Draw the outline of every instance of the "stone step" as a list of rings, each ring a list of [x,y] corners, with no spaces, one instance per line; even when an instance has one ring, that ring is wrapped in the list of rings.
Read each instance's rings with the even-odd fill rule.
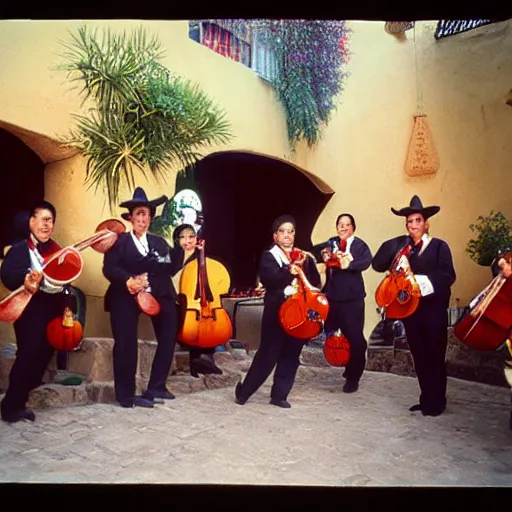
[[[44,384],[33,390],[28,398],[30,408],[57,407],[102,402],[107,403],[115,400],[112,358],[113,340],[106,338],[85,338],[77,350],[69,352],[67,372],[57,371],[56,356],[52,358],[43,380]],[[190,375],[189,352],[178,349],[175,353],[171,373],[167,382],[168,389],[177,395],[216,388],[234,386],[250,366],[251,358],[246,351],[237,349],[214,353],[215,362],[223,371],[223,375],[201,375],[197,378]],[[136,394],[143,393],[146,389],[157,344],[156,341],[139,340],[139,353],[136,377]],[[15,358],[15,350],[9,349],[0,353],[0,387],[7,389],[9,373]],[[83,383],[78,385],[65,385],[57,382],[70,375],[82,377]]]
[[[67,385],[52,383],[45,384],[35,389],[30,393],[28,406],[33,409],[53,407],[62,407],[74,405],[85,405],[93,403],[110,403],[115,402],[115,390],[113,381],[84,383],[77,385]],[[177,397],[194,392],[227,387],[234,387],[248,367],[249,361],[244,361],[242,364],[227,360],[232,356],[224,356],[216,363],[223,371],[223,375],[200,375],[197,379],[189,374],[180,373],[170,376],[167,382],[167,388]],[[147,381],[137,376],[136,383],[136,394],[142,394],[146,389]]]
[[[481,351],[472,349],[459,341],[453,333],[453,329],[451,326],[448,330],[448,342],[446,356],[446,363],[448,376],[464,380],[506,387],[510,387],[505,372],[505,362],[508,355],[503,351]],[[392,345],[387,347],[369,345],[367,353],[366,370],[392,373],[404,376],[416,377],[412,355],[405,344],[402,343],[394,350]],[[322,345],[318,343],[304,348],[300,357],[305,365],[318,366],[329,366],[323,354]]]

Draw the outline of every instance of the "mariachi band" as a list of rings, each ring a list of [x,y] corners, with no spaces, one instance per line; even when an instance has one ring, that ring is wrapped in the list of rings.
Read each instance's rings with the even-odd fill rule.
[[[116,218],[102,222],[91,237],[72,246],[61,247],[52,239],[57,213],[55,207],[45,200],[35,204],[28,214],[28,233],[8,250],[0,270],[1,281],[12,292],[0,302],[0,320],[13,323],[17,345],[17,354],[0,407],[2,421],[35,420],[35,413],[26,407],[30,391],[40,385],[54,350],[67,351],[77,349],[84,335],[69,286],[83,270],[82,251],[89,247],[104,255],[102,274],[110,282],[105,297],[105,309],[109,314],[114,341],[113,360],[116,401],[123,407],[151,407],[176,398],[167,388],[176,342],[190,350],[191,375],[223,373],[212,357],[216,348],[227,343],[233,335],[231,320],[220,299],[230,291],[230,277],[223,264],[207,256],[206,244],[191,225],[179,226],[174,233],[174,248],[163,238],[148,231],[158,206],[168,201],[166,195],[150,201],[141,187],[136,188],[132,198],[119,205],[128,210],[121,216],[133,226],[129,232]],[[442,414],[447,406],[446,388],[447,310],[456,276],[449,244],[429,234],[429,219],[439,212],[440,206],[424,207],[418,196],[414,196],[407,207],[391,210],[394,215],[404,217],[406,234],[385,241],[373,256],[367,243],[355,235],[356,221],[351,213],[340,213],[335,224],[337,235],[307,251],[295,247],[296,220],[290,215],[279,216],[272,225],[273,244],[261,254],[258,276],[264,299],[260,346],[244,379],[235,386],[234,401],[243,406],[274,371],[269,403],[284,408],[291,408],[288,397],[295,380],[303,347],[320,333],[325,335],[324,354],[330,365],[344,367],[344,393],[356,392],[365,367],[368,344],[363,332],[366,292],[362,273],[371,267],[385,275],[374,296],[387,318],[403,321],[420,389],[419,401],[408,409],[430,417]],[[508,305],[512,284],[512,251],[498,255],[493,265],[494,279],[472,302],[468,311],[453,329],[458,339],[477,350],[497,350],[506,346],[512,355],[512,309]],[[147,388],[141,395],[136,395],[137,329],[140,313],[150,316],[157,344]]]

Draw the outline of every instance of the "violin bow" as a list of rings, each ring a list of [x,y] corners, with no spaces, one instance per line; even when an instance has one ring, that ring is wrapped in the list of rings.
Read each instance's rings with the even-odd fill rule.
[[[467,338],[474,328],[485,312],[490,303],[495,297],[506,280],[500,273],[490,283],[479,295],[485,294],[481,301],[476,305],[471,313],[473,317],[474,316],[478,315],[475,321],[464,337],[464,341]]]

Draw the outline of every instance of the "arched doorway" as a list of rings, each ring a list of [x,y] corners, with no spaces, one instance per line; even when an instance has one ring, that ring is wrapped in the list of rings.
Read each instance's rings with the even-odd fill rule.
[[[20,211],[29,209],[37,201],[45,198],[44,177],[46,165],[52,162],[65,159],[77,153],[77,149],[65,147],[52,138],[0,120],[0,165],[2,185],[4,221],[0,226],[0,258],[2,258],[6,246],[11,245],[12,241],[14,216]]]
[[[3,195],[2,206],[4,222],[0,224],[0,254],[3,258],[5,247],[12,244],[13,221],[15,214],[22,210],[29,209],[34,202],[44,197],[44,171],[45,165],[39,156],[15,135],[0,127],[0,152],[2,156],[0,163]]]
[[[297,224],[296,246],[306,250],[312,247],[311,235],[317,219],[334,193],[328,185],[310,173],[282,160],[255,153],[239,151],[226,151],[208,155],[196,164],[194,172],[195,187],[203,204],[204,225],[203,234],[207,244],[207,255],[222,262],[230,272],[232,289],[251,288],[255,286],[261,253],[272,244],[272,222],[281,214],[291,214],[296,218]]]

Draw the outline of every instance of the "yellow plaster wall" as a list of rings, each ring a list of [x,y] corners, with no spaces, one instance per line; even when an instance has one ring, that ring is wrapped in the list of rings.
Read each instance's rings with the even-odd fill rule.
[[[337,191],[319,219],[313,233],[313,241],[317,243],[335,234],[334,225],[336,216],[343,211],[351,212],[357,220],[357,235],[366,240],[374,254],[384,239],[405,233],[404,219],[392,214],[390,207],[400,208],[407,205],[414,194],[418,194],[425,205],[440,205],[442,210],[431,220],[431,234],[446,240],[451,245],[457,277],[452,296],[464,305],[491,280],[490,270],[474,263],[465,252],[466,243],[472,235],[469,226],[480,215],[487,215],[491,209],[500,210],[512,220],[512,202],[508,191],[512,159],[512,109],[503,101],[512,84],[512,63],[510,56],[512,45],[511,22],[503,22],[438,41],[434,39],[436,22],[417,22],[416,32],[408,31],[406,41],[401,42],[385,32],[383,22],[352,22],[351,47],[354,53],[350,65],[350,73],[339,108],[325,132],[323,141],[308,155],[306,168],[324,179]],[[422,94],[424,109],[441,160],[438,174],[414,179],[405,174],[404,165],[417,105],[417,83]],[[370,269],[364,274],[368,293],[366,331],[370,331],[378,319],[375,309],[374,293],[383,276]]]
[[[383,240],[404,232],[404,220],[391,214],[390,207],[405,207],[413,194],[419,194],[425,205],[439,204],[442,211],[431,220],[431,233],[448,241],[452,249],[458,278],[452,293],[464,304],[490,280],[490,271],[473,263],[463,249],[471,235],[468,225],[496,208],[512,219],[512,207],[507,188],[512,149],[511,134],[512,109],[503,102],[512,80],[510,22],[504,22],[438,41],[433,40],[436,22],[419,22],[402,43],[384,31],[384,22],[352,22],[351,48],[353,52],[343,96],[319,146],[310,151],[303,143],[291,154],[286,139],[286,128],[281,106],[276,101],[272,88],[249,69],[219,55],[189,39],[187,21],[147,21],[142,24],[160,39],[166,52],[163,64],[177,73],[198,83],[225,109],[236,136],[229,145],[207,150],[230,149],[254,151],[292,161],[326,181],[336,192],[315,227],[312,240],[317,243],[335,234],[333,222],[341,210],[355,214],[359,234],[375,252]],[[65,80],[65,73],[48,69],[61,61],[59,39],[68,39],[68,29],[74,30],[80,22],[0,21],[0,119],[49,136],[65,133],[72,124],[71,114],[80,110],[80,98]],[[58,205],[57,239],[64,245],[91,235],[99,222],[110,216],[102,197],[83,187],[84,160],[78,156],[48,165],[46,173],[47,198]],[[441,168],[434,177],[412,178],[405,176],[404,163],[417,105],[417,83],[421,86],[424,109],[440,156]],[[107,333],[100,303],[107,284],[100,273],[102,257],[89,249],[84,253],[85,269],[76,284],[90,297],[87,334]],[[369,270],[364,274],[368,292],[366,329],[367,334],[377,321],[373,296],[382,275]],[[166,186],[138,178],[148,195],[173,194],[175,169],[168,170]],[[139,21],[88,21],[87,25],[120,29],[139,27]]]

